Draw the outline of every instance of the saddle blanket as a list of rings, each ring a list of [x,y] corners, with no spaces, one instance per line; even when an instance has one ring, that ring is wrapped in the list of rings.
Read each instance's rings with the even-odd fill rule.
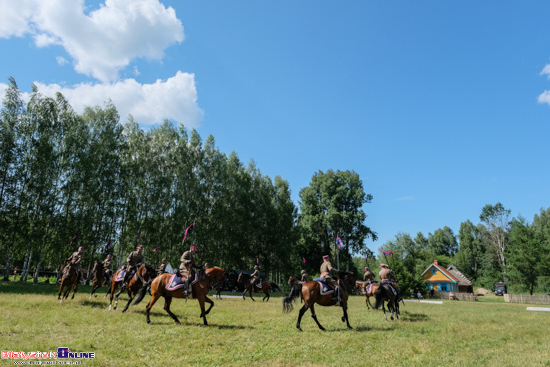
[[[368,293],[372,293],[372,286],[373,284],[377,284],[379,282],[375,281],[371,281],[365,288],[365,292]]]
[[[116,276],[115,281],[115,282],[119,282],[124,280],[126,274],[126,270],[123,270]]]
[[[316,281],[320,284],[321,288],[320,294],[323,295],[331,294],[334,293],[334,288],[328,284],[321,281]]]
[[[178,274],[173,274],[170,279],[168,283],[169,284],[166,288],[166,290],[172,291],[184,287],[186,278],[181,277],[176,275]],[[198,280],[198,273],[199,272],[195,273],[195,278],[191,285],[195,284]]]
[[[393,284],[389,282],[382,282],[379,284],[384,285],[388,285],[395,296],[397,296],[397,292],[395,288],[394,284]]]

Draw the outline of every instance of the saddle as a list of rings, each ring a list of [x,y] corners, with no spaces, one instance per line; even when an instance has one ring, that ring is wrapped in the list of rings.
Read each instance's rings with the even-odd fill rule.
[[[172,275],[170,279],[166,288],[166,290],[173,291],[184,287],[187,279],[188,278],[182,277],[178,270],[178,273]],[[199,272],[196,272],[195,275],[194,280],[191,282],[191,286],[192,285],[199,281]]]
[[[325,295],[334,293],[335,288],[331,285],[325,282],[325,278],[319,277],[320,278],[315,278],[314,281],[316,281],[320,284],[321,288],[320,293],[321,295]]]
[[[115,280],[115,282],[119,282],[124,280],[125,278],[126,272],[125,267],[123,267],[116,277]]]
[[[397,296],[398,292],[397,292],[395,283],[393,281],[389,281],[385,280],[380,282],[380,285],[388,285],[395,296]]]

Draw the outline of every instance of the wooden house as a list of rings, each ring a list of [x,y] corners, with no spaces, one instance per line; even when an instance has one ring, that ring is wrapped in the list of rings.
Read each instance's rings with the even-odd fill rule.
[[[436,259],[421,275],[423,279],[428,285],[430,292],[432,289],[436,292],[444,293],[451,292],[455,293],[459,291],[458,285],[459,287],[460,280],[453,275],[453,274],[443,267],[439,265]]]
[[[455,278],[459,279],[458,290],[459,293],[473,293],[473,283],[454,266],[455,265],[450,265],[447,269],[447,271],[451,273]]]

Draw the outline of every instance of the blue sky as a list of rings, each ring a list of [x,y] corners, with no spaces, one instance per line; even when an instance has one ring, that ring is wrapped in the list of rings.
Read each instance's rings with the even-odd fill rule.
[[[447,225],[457,234],[462,221],[478,222],[482,206],[500,202],[516,216],[522,215],[530,221],[543,208],[550,206],[549,152],[546,144],[550,134],[550,50],[550,32],[546,32],[550,3],[546,1],[422,2],[398,1],[237,1],[115,0],[107,1],[41,0],[0,1],[0,84],[13,75],[22,91],[28,92],[33,81],[45,95],[61,90],[77,111],[87,105],[97,105],[111,97],[124,119],[131,112],[144,129],[167,118],[197,130],[204,139],[212,133],[221,152],[235,151],[246,165],[252,158],[265,175],[282,177],[290,182],[294,201],[317,170],[355,170],[362,178],[365,190],[375,198],[364,209],[368,216],[366,224],[379,234],[379,241],[366,243],[374,251],[400,232],[425,235]]]

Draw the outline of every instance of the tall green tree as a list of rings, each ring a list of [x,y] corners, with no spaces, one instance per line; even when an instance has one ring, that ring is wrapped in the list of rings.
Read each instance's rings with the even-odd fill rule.
[[[480,217],[481,222],[485,224],[487,236],[486,242],[492,246],[493,251],[495,251],[499,262],[503,270],[504,270],[507,264],[506,261],[506,253],[508,242],[508,232],[510,228],[511,218],[510,220],[511,210],[507,209],[500,203],[493,205],[487,204],[482,210]]]
[[[529,225],[523,217],[512,220],[509,236],[510,241],[506,252],[509,270],[507,274],[511,282],[522,284],[529,292],[532,296],[537,284],[537,279],[540,274],[539,259],[543,249],[543,245],[540,236],[537,236],[537,232]]]

